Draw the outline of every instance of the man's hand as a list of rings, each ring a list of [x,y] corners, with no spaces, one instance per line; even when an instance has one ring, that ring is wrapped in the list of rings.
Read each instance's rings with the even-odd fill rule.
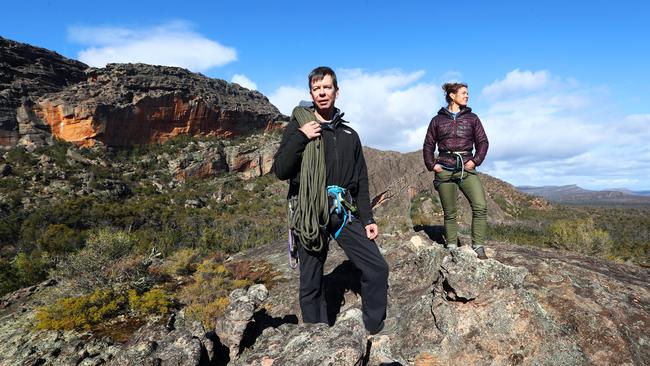
[[[433,168],[434,172],[435,172],[439,173],[443,171],[443,169],[441,165],[439,164],[435,164]]]
[[[464,164],[465,168],[465,169],[469,170],[473,170],[476,166],[476,164],[471,159]]]
[[[378,236],[378,225],[373,223],[365,226],[366,234],[368,238],[368,239],[373,240]]]
[[[320,136],[321,134],[321,130],[320,123],[319,123],[315,121],[311,121],[303,125],[299,130],[305,134],[307,138],[311,140],[316,138]]]

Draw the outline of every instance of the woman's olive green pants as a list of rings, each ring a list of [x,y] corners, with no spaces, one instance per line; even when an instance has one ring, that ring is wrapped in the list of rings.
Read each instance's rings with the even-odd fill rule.
[[[478,176],[475,170],[465,170],[461,178],[461,171],[455,172],[444,170],[439,173],[435,173],[434,185],[439,194],[441,203],[444,213],[444,228],[446,240],[449,245],[457,245],[458,239],[457,210],[457,191],[458,187],[468,200],[472,209],[472,246],[476,248],[484,245],[487,231],[487,207],[484,190]]]

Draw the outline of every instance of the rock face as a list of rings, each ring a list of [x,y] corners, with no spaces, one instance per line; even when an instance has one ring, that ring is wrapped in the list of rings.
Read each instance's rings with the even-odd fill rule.
[[[105,68],[89,68],[85,64],[65,58],[51,51],[0,38],[0,147],[10,147],[18,144],[34,148],[51,142],[52,136],[82,146],[91,146],[99,142],[109,146],[129,146],[163,141],[178,135],[207,135],[231,137],[281,127],[273,121],[286,119],[262,94],[222,80],[209,78],[180,68],[137,64],[110,64]]]
[[[32,121],[23,116],[17,117],[17,111],[20,107],[23,111],[31,105],[31,101],[49,93],[60,91],[67,86],[86,79],[84,71],[88,66],[80,62],[68,59],[58,54],[48,50],[13,41],[0,37],[0,146],[14,146],[22,139],[24,144],[43,143],[50,137],[49,126],[41,123],[31,124]]]
[[[281,114],[262,94],[221,80],[208,78],[180,68],[134,64],[110,64],[105,68],[87,70],[85,81],[71,86],[57,93],[48,94],[37,101],[34,105],[23,108],[19,114],[32,123],[47,123],[56,137],[83,146],[90,146],[98,142],[111,146],[128,146],[163,141],[182,134],[196,135],[233,136],[242,135],[272,127],[272,122],[282,118]]]

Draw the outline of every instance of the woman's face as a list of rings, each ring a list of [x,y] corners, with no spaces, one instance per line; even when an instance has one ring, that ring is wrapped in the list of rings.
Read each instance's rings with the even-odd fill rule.
[[[458,89],[457,93],[450,93],[449,95],[453,102],[460,106],[466,106],[468,102],[469,97],[468,93],[468,89],[466,87],[462,87]]]

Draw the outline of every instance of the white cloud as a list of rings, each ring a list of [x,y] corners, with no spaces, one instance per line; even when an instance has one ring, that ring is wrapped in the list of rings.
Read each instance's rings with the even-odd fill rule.
[[[650,114],[622,115],[613,107],[606,89],[582,85],[575,80],[554,75],[548,71],[517,70],[510,71],[502,80],[489,85],[478,97],[470,99],[470,105],[481,119],[490,141],[490,150],[480,170],[516,185],[554,185],[577,184],[590,189],[625,187],[632,189],[650,189],[647,180],[650,165]],[[336,105],[346,113],[346,118],[359,133],[364,144],[379,149],[406,152],[421,149],[428,124],[431,118],[445,102],[439,83],[444,80],[426,81],[424,71],[387,70],[379,72],[368,72],[358,69],[338,71],[340,95]],[[269,98],[286,115],[300,100],[310,99],[305,87],[285,87],[275,90]]]
[[[588,88],[572,79],[562,79],[547,72],[536,72],[513,70],[501,81],[484,88],[482,103],[487,107],[478,110],[490,140],[490,151],[482,170],[516,185],[553,185],[576,184],[586,188],[597,189],[624,187],[635,189],[648,186],[640,172],[650,172],[650,148],[647,143],[650,136],[650,114],[623,116],[613,109],[605,91],[600,88]]]
[[[235,49],[221,44],[193,31],[190,23],[177,21],[147,28],[107,27],[77,26],[69,28],[68,33],[69,40],[89,47],[77,53],[79,60],[92,66],[102,67],[109,63],[131,63],[140,62],[149,64],[184,67],[193,71],[205,71],[213,67],[221,66],[236,60],[237,56]]]
[[[549,72],[544,70],[535,72],[527,71],[520,71],[519,69],[515,69],[507,74],[503,80],[498,80],[482,89],[482,95],[489,98],[500,98],[507,97],[511,95],[517,95],[523,92],[527,92],[540,90],[548,86],[552,81]]]
[[[371,73],[358,69],[341,70],[339,77],[341,89],[340,97],[337,102],[339,106],[346,114],[346,118],[351,121],[352,127],[356,129],[365,145],[380,147],[385,150],[412,151],[421,148],[424,137],[424,133],[432,116],[436,113],[443,100],[442,91],[437,83],[422,81],[425,71],[406,72],[399,70],[389,70]]]
[[[306,87],[288,86],[282,86],[267,96],[272,104],[276,106],[280,111],[282,113],[286,115],[290,115],[294,107],[297,106],[300,101],[305,100],[311,100],[310,96]]]
[[[251,90],[257,90],[257,86],[255,82],[254,82],[243,74],[234,74],[231,80],[231,82],[236,83],[242,86]]]

